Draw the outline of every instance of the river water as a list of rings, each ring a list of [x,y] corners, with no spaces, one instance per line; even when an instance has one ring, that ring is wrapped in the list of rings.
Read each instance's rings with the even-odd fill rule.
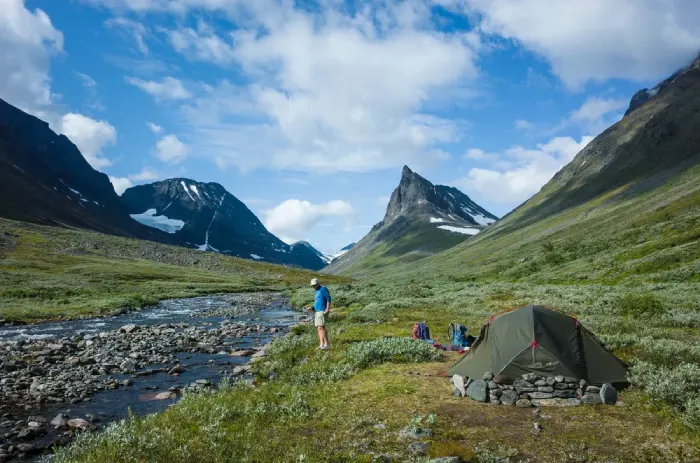
[[[305,315],[291,310],[281,301],[275,301],[259,310],[250,308],[226,314],[241,295],[224,295],[187,299],[165,300],[154,307],[121,315],[80,320],[53,322],[34,325],[0,327],[0,342],[12,342],[31,343],[37,340],[63,339],[77,335],[97,335],[101,332],[118,330],[122,326],[133,324],[139,327],[149,325],[184,324],[202,329],[212,329],[223,322],[249,326],[277,327],[276,333],[264,330],[224,342],[234,350],[259,347],[267,343],[276,335],[286,332],[288,327],[299,322]],[[97,392],[89,400],[74,404],[36,404],[24,407],[17,407],[7,404],[0,411],[0,416],[5,415],[5,421],[26,422],[29,416],[42,416],[51,421],[60,412],[73,418],[93,415],[100,426],[127,417],[130,412],[139,415],[162,411],[178,399],[154,400],[155,395],[172,387],[182,388],[198,380],[208,380],[215,384],[230,375],[233,367],[246,364],[250,358],[232,356],[229,351],[210,354],[204,353],[181,352],[176,354],[185,371],[177,376],[169,375],[165,372],[144,376],[117,373],[109,375],[117,380],[131,379],[134,385]],[[45,446],[57,440],[64,431],[56,431],[49,425],[47,434],[31,441],[39,447]],[[146,365],[143,369],[169,368],[173,365]],[[3,444],[3,434],[9,430],[0,428],[0,444]],[[9,436],[5,441],[5,447],[15,442]],[[5,373],[0,368],[0,381]]]

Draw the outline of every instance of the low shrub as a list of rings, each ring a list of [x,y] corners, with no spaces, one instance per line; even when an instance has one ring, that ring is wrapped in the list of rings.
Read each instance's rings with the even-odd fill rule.
[[[268,349],[268,353],[272,355],[277,355],[298,349],[313,347],[315,340],[312,334],[308,332],[302,335],[298,335],[293,333],[289,333],[282,337],[275,338]]]
[[[341,381],[350,378],[355,372],[355,368],[351,365],[342,361],[341,363],[335,363],[316,365],[312,368],[296,373],[288,382],[292,384],[303,386]]]
[[[431,345],[422,341],[415,341],[409,338],[383,338],[370,341],[359,342],[352,345],[348,350],[346,355],[359,366],[364,366],[387,362],[393,362],[400,363],[404,362],[413,363],[435,361],[440,358],[439,352]]]
[[[662,400],[684,411],[690,397],[694,397],[700,390],[700,366],[693,363],[682,363],[673,369],[662,366],[657,366],[647,362],[638,362],[631,367],[630,378],[631,383],[644,389],[647,394],[651,396],[652,400]]]
[[[645,317],[661,315],[664,310],[664,306],[662,302],[657,296],[652,293],[643,293],[639,294],[629,293],[618,298],[614,304],[616,308],[622,315],[629,316]]]

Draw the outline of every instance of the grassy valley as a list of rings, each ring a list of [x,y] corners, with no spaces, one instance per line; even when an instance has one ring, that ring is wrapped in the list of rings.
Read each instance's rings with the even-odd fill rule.
[[[307,283],[313,274],[306,271],[234,258],[211,252],[205,253],[188,249],[81,230],[50,227],[5,220],[0,220],[0,319],[10,322],[35,322],[43,320],[103,315],[131,308],[137,308],[153,304],[162,299],[188,297],[217,293],[264,290],[279,290]]]

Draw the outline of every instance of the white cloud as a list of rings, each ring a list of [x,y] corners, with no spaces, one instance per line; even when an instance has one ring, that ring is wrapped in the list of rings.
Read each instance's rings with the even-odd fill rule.
[[[585,101],[581,107],[572,113],[570,118],[572,122],[586,123],[597,122],[613,111],[618,111],[627,107],[629,103],[629,101],[625,99],[618,99],[594,97],[590,97]]]
[[[379,196],[374,199],[374,204],[379,207],[383,208],[387,207],[391,197],[388,195],[381,195],[383,196]]]
[[[109,178],[117,194],[120,195],[127,189],[133,186],[135,182],[140,182],[154,180],[160,178],[160,175],[150,167],[144,167],[141,172],[124,177],[120,177],[110,176]]]
[[[110,176],[109,178],[113,186],[116,193],[120,196],[129,188],[133,186],[133,182],[127,177],[118,177]]]
[[[347,202],[340,200],[336,200],[321,204],[313,204],[309,202],[296,199],[289,199],[268,210],[264,211],[264,223],[267,229],[287,242],[294,242],[304,238],[308,232],[323,220],[332,217],[341,217],[345,222],[346,228],[351,227],[355,218],[354,208]]]
[[[137,78],[129,77],[125,77],[126,82],[139,88],[145,92],[151,95],[157,100],[182,100],[191,98],[192,94],[185,88],[181,81],[172,77],[165,77],[161,82],[153,81],[148,81]]]
[[[465,158],[475,160],[482,160],[486,159],[491,155],[487,153],[484,150],[476,148],[472,148],[467,151],[464,156]]]
[[[466,0],[467,10],[481,16],[481,29],[486,32],[513,39],[548,60],[554,73],[569,87],[578,88],[590,80],[602,81],[610,78],[645,79],[658,80],[688,62],[700,48],[700,30],[697,26],[697,19],[700,15],[700,3],[695,0],[557,0]]]
[[[167,135],[157,141],[154,155],[163,162],[175,164],[183,161],[188,155],[190,151],[189,147],[183,143],[174,135]]]
[[[49,62],[51,56],[63,51],[63,34],[54,28],[48,15],[40,9],[30,11],[26,9],[24,0],[1,0],[0,5],[0,47],[2,54],[0,61],[0,97],[9,103],[55,124],[58,119],[52,109],[53,97],[50,87]]]
[[[232,166],[244,170],[266,167],[290,170],[337,172],[360,172],[377,169],[400,167],[406,163],[426,168],[447,158],[440,145],[459,139],[464,130],[464,121],[446,119],[427,112],[426,107],[430,99],[464,88],[477,74],[475,36],[460,32],[444,33],[429,29],[422,21],[421,11],[391,2],[383,6],[373,5],[353,16],[328,8],[319,14],[283,7],[274,1],[274,6],[264,14],[251,10],[252,2],[243,6],[249,14],[251,26],[235,31],[233,50],[221,48],[220,62],[232,59],[255,84],[243,88],[226,81],[208,89],[184,109],[185,121],[194,129],[190,137],[197,151],[211,156],[220,168]],[[213,32],[203,29],[190,39],[213,36]],[[190,54],[197,51],[186,42],[179,48]]]
[[[96,169],[107,167],[111,165],[111,161],[102,155],[102,150],[105,146],[115,144],[117,140],[117,133],[115,128],[106,121],[97,121],[83,115],[74,113],[68,113],[61,118],[58,131],[68,137],[78,148],[88,162]]]
[[[160,126],[156,124],[151,122],[147,122],[147,124],[149,128],[153,133],[158,134],[164,129]]]
[[[526,120],[518,119],[517,119],[514,124],[516,129],[519,130],[523,130],[525,131],[530,130],[534,128],[534,124]]]
[[[544,144],[537,145],[536,149],[528,149],[521,146],[511,147],[502,154],[490,169],[478,168],[472,168],[466,176],[453,182],[460,188],[473,197],[495,203],[502,203],[515,206],[521,203],[533,195],[594,138],[590,136],[584,136],[579,142],[570,137],[557,137]]]
[[[105,25],[110,28],[120,30],[129,35],[133,38],[139,51],[144,55],[149,55],[149,49],[145,41],[146,37],[149,33],[148,29],[141,23],[122,17],[117,17],[115,18],[111,18],[105,21]]]
[[[199,30],[195,30],[190,28],[181,28],[167,31],[170,42],[175,50],[185,55],[192,60],[211,62],[223,66],[229,65],[234,61],[235,57],[232,40],[227,41],[214,34],[205,24],[200,24]]]

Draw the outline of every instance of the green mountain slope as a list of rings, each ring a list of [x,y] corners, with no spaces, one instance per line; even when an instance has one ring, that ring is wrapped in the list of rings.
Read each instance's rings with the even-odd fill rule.
[[[532,198],[482,233],[456,247],[408,267],[392,268],[392,275],[439,275],[460,280],[482,279],[541,282],[611,282],[643,280],[656,281],[700,281],[700,129],[700,58],[691,65],[660,85],[657,93],[595,139]]]

